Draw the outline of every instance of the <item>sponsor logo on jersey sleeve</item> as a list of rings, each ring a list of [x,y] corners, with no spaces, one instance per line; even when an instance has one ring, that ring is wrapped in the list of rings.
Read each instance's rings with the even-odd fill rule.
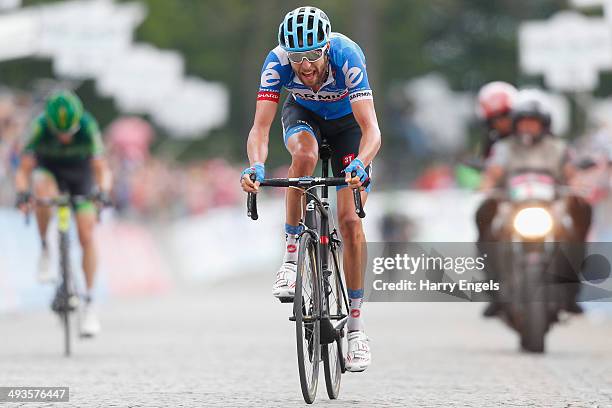
[[[346,86],[350,89],[355,87],[360,84],[364,76],[362,69],[358,67],[353,67],[349,68],[347,60],[343,66],[342,71],[345,76],[345,82]]]
[[[263,71],[261,77],[261,82],[260,84],[261,88],[268,88],[276,86],[280,83],[280,73],[274,68],[278,65],[280,65],[279,62],[270,62]]]
[[[373,94],[371,90],[364,90],[362,91],[358,91],[354,92],[349,95],[349,101],[352,103],[360,100],[373,99]]]
[[[257,95],[257,100],[265,100],[274,102],[278,103],[280,98],[280,92],[274,91],[259,91]]]

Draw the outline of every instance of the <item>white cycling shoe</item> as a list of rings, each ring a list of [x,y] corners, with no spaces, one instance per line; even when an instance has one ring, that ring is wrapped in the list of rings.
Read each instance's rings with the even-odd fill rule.
[[[80,326],[80,337],[93,337],[99,333],[101,329],[101,325],[94,308],[91,303],[85,303],[83,307],[83,312],[81,317]]]
[[[274,297],[278,298],[282,302],[292,302],[295,294],[295,290],[297,267],[295,263],[291,262],[284,262],[281,266],[276,275],[276,279],[273,285],[272,293]]]
[[[37,270],[37,279],[39,283],[43,284],[50,283],[54,282],[55,278],[51,271],[51,262],[50,255],[48,250],[42,250],[39,257],[38,261]]]
[[[348,351],[345,364],[347,371],[354,372],[362,372],[371,364],[371,354],[369,346],[369,339],[363,331],[353,331],[348,333]]]

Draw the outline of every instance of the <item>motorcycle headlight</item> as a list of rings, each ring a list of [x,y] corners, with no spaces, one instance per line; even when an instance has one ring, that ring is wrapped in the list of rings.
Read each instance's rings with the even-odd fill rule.
[[[553,228],[553,221],[551,215],[546,209],[538,207],[523,208],[515,215],[513,225],[516,232],[527,239],[536,239],[545,237]]]

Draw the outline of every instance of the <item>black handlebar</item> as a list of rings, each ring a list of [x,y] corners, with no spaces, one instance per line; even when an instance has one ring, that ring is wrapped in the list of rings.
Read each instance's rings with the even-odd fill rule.
[[[313,177],[301,177],[299,178],[288,178],[266,179],[261,182],[259,186],[280,187],[292,187],[307,188],[319,186],[346,186],[347,184],[344,178],[338,177],[327,178]],[[249,192],[247,198],[247,216],[254,220],[258,220],[257,201],[257,194]],[[353,195],[355,206],[355,213],[361,218],[365,217],[361,198],[360,189],[353,189]],[[253,173],[250,177],[252,181],[255,181],[255,176]],[[364,183],[364,187],[368,187],[369,179]],[[355,171],[351,174],[355,176]]]
[[[81,195],[61,195],[58,197],[48,199],[34,198],[31,202],[39,206],[50,207],[68,205],[88,200],[101,204],[97,207],[96,218],[99,223],[100,219],[100,215],[103,208],[113,207],[113,202],[109,199],[100,199],[99,194],[91,193],[93,194]],[[30,224],[32,210],[29,207],[25,214],[25,224],[28,225]]]

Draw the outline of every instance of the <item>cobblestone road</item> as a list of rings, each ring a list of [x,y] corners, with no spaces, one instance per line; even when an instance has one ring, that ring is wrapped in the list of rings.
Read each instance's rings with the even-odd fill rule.
[[[58,321],[48,312],[27,312],[0,316],[0,386],[69,386],[71,402],[56,405],[63,407],[101,406],[106,407],[232,407],[303,406],[298,379],[293,325],[287,320],[291,306],[276,303],[269,294],[270,278],[260,275],[205,288],[192,288],[157,299],[145,298],[113,301],[100,306],[105,331],[96,339],[77,342],[72,359],[61,357],[61,334]],[[316,404],[324,406],[405,407],[487,407],[495,406],[612,407],[612,322],[596,324],[587,318],[580,318],[555,328],[549,337],[547,354],[541,357],[518,354],[516,337],[499,322],[482,320],[479,315],[482,304],[381,303],[365,305],[364,314],[373,352],[373,364],[366,373],[344,375],[340,400],[328,401],[322,376]]]

